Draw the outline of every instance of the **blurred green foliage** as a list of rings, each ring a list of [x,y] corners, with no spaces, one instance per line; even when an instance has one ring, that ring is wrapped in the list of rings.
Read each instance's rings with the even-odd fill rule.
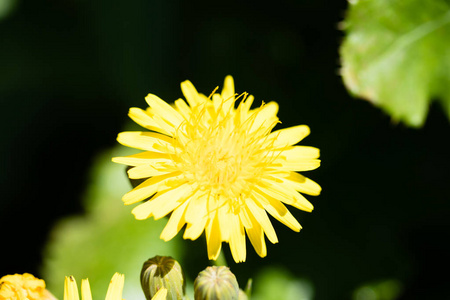
[[[391,115],[394,121],[401,121],[410,126],[417,127],[423,126],[431,100],[439,100],[448,117],[450,117],[450,3],[446,0],[423,1],[419,0],[396,1],[392,0],[357,0],[351,1],[346,18],[342,24],[346,36],[340,50],[342,63],[342,74],[344,82],[349,91],[358,97],[365,98]]]
[[[309,300],[314,299],[314,286],[310,281],[304,278],[297,278],[286,269],[282,267],[267,267],[258,274],[254,281],[254,287],[251,299],[254,300],[277,300],[281,299],[286,300]]]
[[[5,18],[9,16],[15,9],[18,3],[18,0],[0,0],[0,21]]]
[[[158,238],[165,224],[165,220],[148,222],[140,222],[135,220],[129,209],[123,205],[120,199],[123,194],[130,190],[130,185],[126,176],[125,167],[111,162],[111,157],[132,154],[124,151],[123,147],[117,147],[110,151],[106,151],[99,155],[95,162],[90,176],[91,180],[84,197],[86,211],[85,215],[66,218],[59,222],[53,230],[49,243],[46,248],[44,264],[42,272],[48,287],[57,298],[62,299],[63,291],[64,276],[74,275],[79,284],[83,278],[89,278],[92,291],[93,298],[102,299],[106,294],[110,279],[116,271],[125,275],[124,299],[144,299],[144,295],[141,290],[139,276],[143,264],[147,259],[156,255],[165,255],[174,257],[181,262],[182,255],[179,238],[167,243]]]
[[[401,293],[403,288],[401,283],[397,280],[393,279],[386,279],[388,280],[383,280],[366,284],[360,287],[354,291],[352,299],[355,300],[393,300],[398,299]]]

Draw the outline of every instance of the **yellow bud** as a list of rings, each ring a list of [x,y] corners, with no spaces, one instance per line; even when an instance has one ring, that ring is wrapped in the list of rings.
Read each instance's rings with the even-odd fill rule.
[[[167,289],[166,300],[179,300],[183,299],[185,288],[185,281],[182,269],[179,263],[171,257],[165,256],[155,256],[144,263],[141,272],[141,285],[146,298],[148,300],[152,299],[161,288]]]
[[[220,266],[221,267],[214,266],[212,267],[208,267],[199,274],[195,280],[194,285],[194,296],[195,300],[237,300],[239,296],[239,287],[235,276],[228,267]]]

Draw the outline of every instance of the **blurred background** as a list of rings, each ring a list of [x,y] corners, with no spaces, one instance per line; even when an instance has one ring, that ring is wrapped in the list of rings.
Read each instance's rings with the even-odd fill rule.
[[[224,76],[233,74],[237,92],[247,91],[256,97],[255,103],[277,101],[280,105],[280,128],[301,124],[310,125],[311,135],[301,143],[321,148],[322,167],[304,174],[322,185],[323,193],[317,197],[308,197],[316,208],[311,214],[291,209],[304,228],[299,234],[274,221],[280,243],[268,246],[268,258],[259,258],[249,244],[247,263],[233,264],[227,245],[224,249],[231,267],[242,285],[266,266],[281,266],[293,276],[306,279],[314,289],[314,299],[351,299],[362,285],[386,281],[397,283],[397,299],[433,299],[448,294],[447,283],[442,276],[449,267],[450,197],[449,181],[450,125],[440,107],[432,104],[425,126],[417,130],[392,122],[389,116],[369,103],[350,97],[339,75],[339,48],[343,35],[337,25],[344,17],[347,4],[345,0],[280,0],[275,3],[231,1],[216,4],[209,1],[120,1],[44,0],[38,1],[0,0],[0,94],[2,139],[0,149],[0,212],[1,244],[0,275],[29,272],[41,277],[46,245],[53,229],[61,218],[85,212],[83,198],[92,179],[89,174],[98,154],[117,146],[116,135],[130,124],[127,115],[129,107],[147,107],[144,98],[150,91],[170,103],[182,96],[179,83],[189,78],[201,93],[209,94],[216,86],[222,87]],[[181,243],[186,268],[197,273],[208,265],[204,240]],[[137,222],[145,227],[154,220]],[[90,264],[81,257],[78,264]],[[112,202],[120,204],[121,194]]]

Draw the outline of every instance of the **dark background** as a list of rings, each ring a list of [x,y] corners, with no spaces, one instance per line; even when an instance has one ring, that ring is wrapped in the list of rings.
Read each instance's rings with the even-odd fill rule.
[[[450,193],[449,182],[450,125],[438,105],[432,105],[425,127],[413,129],[392,122],[388,116],[367,102],[351,98],[338,75],[339,63],[338,48],[343,37],[336,24],[345,16],[346,1],[307,0],[245,3],[241,1],[212,2],[208,1],[105,1],[48,0],[44,1],[17,1],[15,9],[0,21],[0,102],[1,106],[0,189],[0,274],[31,272],[39,276],[42,247],[52,226],[60,217],[82,212],[80,200],[87,181],[86,175],[95,154],[116,144],[115,138],[127,121],[127,111],[130,106],[147,107],[143,97],[151,92],[170,102],[182,96],[178,83],[189,78],[200,91],[209,94],[229,74],[234,75],[237,93],[246,91],[256,96],[256,102],[275,100],[280,104],[281,127],[307,123],[313,132],[303,143],[321,148],[322,167],[306,174],[324,187],[321,197],[308,197],[316,207],[312,214],[292,210],[305,229],[295,235],[281,224],[275,225],[281,243],[268,246],[269,257],[261,260],[249,246],[247,263],[231,266],[241,278],[251,277],[261,266],[279,264],[288,267],[295,275],[309,278],[314,283],[316,299],[350,299],[353,289],[366,282],[387,279],[399,279],[405,287],[401,299],[432,299],[449,294],[443,275],[449,268]]]

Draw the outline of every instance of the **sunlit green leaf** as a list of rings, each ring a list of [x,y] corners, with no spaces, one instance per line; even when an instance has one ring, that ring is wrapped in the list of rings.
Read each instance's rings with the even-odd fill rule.
[[[401,121],[411,126],[417,127],[422,126],[425,120],[431,101],[436,100],[440,102],[446,113],[450,118],[450,0],[435,0],[431,1],[411,0],[400,1],[392,0],[351,0],[347,14],[342,26],[347,33],[340,50],[342,65],[342,74],[344,82],[349,91],[357,96],[368,100],[388,112],[395,121]]]
[[[71,217],[63,220],[56,225],[53,231],[44,256],[43,276],[49,289],[58,299],[62,299],[64,276],[74,275],[78,283],[85,278],[89,278],[91,288],[94,299],[104,299],[111,278],[116,271],[125,274],[125,284],[123,298],[128,299],[145,299],[144,294],[141,290],[139,276],[143,264],[147,259],[156,255],[172,256],[182,263],[180,246],[182,242],[180,236],[169,242],[162,241],[159,236],[165,225],[165,220],[137,221],[129,211],[133,208],[122,205],[121,196],[132,188],[125,173],[125,167],[111,162],[111,157],[129,155],[120,145],[120,150],[115,149],[104,153],[98,157],[93,167],[90,177],[90,184],[84,197],[86,211],[84,215]]]
[[[294,277],[290,272],[283,268],[279,267],[269,267],[264,269],[259,273],[257,275],[253,283],[251,300],[277,300],[281,299],[286,300],[310,300],[314,299],[314,288],[311,282],[307,279]]]

